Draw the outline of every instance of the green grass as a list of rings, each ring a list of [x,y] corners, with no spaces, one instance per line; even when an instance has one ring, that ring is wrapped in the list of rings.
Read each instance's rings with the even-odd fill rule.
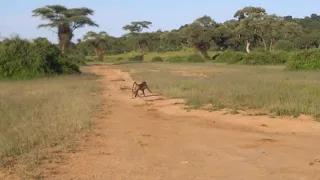
[[[50,78],[43,78],[34,80],[22,81],[0,81],[0,115],[0,167],[8,167],[18,156],[26,161],[20,162],[25,167],[30,167],[38,163],[41,149],[48,147],[58,147],[65,148],[72,147],[75,139],[71,138],[74,133],[90,128],[92,123],[91,118],[94,109],[100,102],[99,94],[100,88],[96,80],[96,76],[88,74],[77,75],[61,76]],[[96,96],[92,96],[92,93],[96,93]]]
[[[285,66],[255,66],[231,65],[207,63],[195,64],[181,63],[177,64],[155,63],[149,63],[145,64],[133,64],[119,65],[119,68],[125,70],[134,69],[133,74],[134,79],[140,81],[145,80],[149,82],[151,88],[156,92],[162,92],[164,95],[175,98],[183,98],[187,100],[187,104],[195,109],[207,104],[212,104],[212,110],[216,110],[224,108],[230,108],[234,110],[240,110],[257,109],[275,115],[291,115],[296,117],[302,114],[311,115],[318,119],[320,116],[320,74],[317,72],[287,72],[283,70]],[[156,71],[147,71],[149,70],[158,70]]]
[[[165,60],[170,57],[179,56],[188,56],[194,54],[194,50],[190,49],[185,49],[187,50],[176,51],[159,53],[155,52],[150,52],[146,54],[145,53],[144,60],[146,62],[151,62],[152,58],[158,56]],[[137,55],[141,55],[137,52],[130,52],[130,53],[115,55],[104,56],[104,62],[124,62],[128,61],[129,58]],[[96,61],[97,57],[93,56],[87,56],[88,61]],[[216,53],[214,52],[209,52],[209,56],[214,56],[212,55]]]

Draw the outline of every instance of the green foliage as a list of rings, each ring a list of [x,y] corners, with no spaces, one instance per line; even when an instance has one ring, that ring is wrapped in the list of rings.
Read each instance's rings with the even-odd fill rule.
[[[181,63],[185,62],[192,63],[198,63],[205,62],[205,61],[201,56],[197,54],[192,54],[194,55],[186,56],[176,56],[170,57],[166,60],[169,62],[172,63]]]
[[[123,57],[117,57],[116,60],[118,61],[123,60]]]
[[[286,40],[280,40],[276,43],[275,48],[276,50],[291,51],[295,49],[295,44],[293,42]]]
[[[287,62],[286,67],[287,70],[319,70],[320,68],[320,49],[310,49],[312,50],[299,51],[293,52],[290,57],[290,60]]]
[[[151,60],[151,62],[163,62],[163,59],[159,56],[155,56],[157,57],[153,57]]]
[[[222,23],[217,23],[214,19],[209,16],[202,16],[187,24],[182,25],[178,28],[169,31],[165,30],[158,30],[151,32],[143,32],[143,29],[149,28],[152,22],[144,21],[134,21],[122,28],[129,32],[120,37],[110,37],[110,48],[104,48],[107,55],[125,54],[129,52],[135,51],[145,55],[151,52],[160,52],[179,51],[186,47],[196,49],[208,60],[207,52],[213,50],[220,51],[229,50],[254,52],[258,49],[262,49],[265,51],[273,51],[277,50],[290,51],[295,49],[299,50],[306,49],[315,48],[320,46],[320,15],[313,14],[302,18],[283,17],[274,14],[270,14],[262,7],[246,7],[241,9],[234,14],[236,19],[228,20]],[[84,43],[79,43],[79,48],[84,49]],[[95,52],[88,47],[88,51],[91,55]]]
[[[238,63],[244,59],[246,54],[242,52],[239,52],[227,50],[227,51],[220,53],[220,55],[215,58],[215,61],[221,63],[235,64]]]
[[[80,73],[79,66],[77,66],[76,61],[77,63],[77,58],[74,56],[67,56],[63,55],[57,59],[57,62],[58,66],[54,71],[55,74],[71,74]]]
[[[246,54],[245,54],[244,58],[238,63],[249,65],[269,65],[284,64],[286,61],[288,57],[287,54],[289,53],[285,52],[274,52],[266,51],[264,52],[253,52]]]
[[[87,16],[93,15],[94,11],[90,9],[85,7],[81,8],[67,8],[61,5],[47,5],[47,6],[35,9],[32,11],[33,15],[31,16],[40,17],[43,19],[49,21],[47,24],[39,24],[38,28],[48,27],[49,28],[57,28],[57,33],[59,40],[59,44],[62,52],[64,55],[67,51],[70,43],[73,36],[74,29],[82,28],[87,25],[90,26],[94,26],[98,27],[98,25]]]
[[[143,61],[144,59],[144,55],[138,55],[130,57],[129,58],[128,60],[131,61]]]
[[[74,57],[70,56],[63,56],[57,46],[52,44],[47,40],[43,38],[36,39],[32,42],[15,37],[11,39],[7,39],[2,42],[0,46],[0,78],[26,79],[57,74],[61,74],[80,73],[78,66],[74,62],[76,61]]]
[[[264,51],[247,53],[234,51],[225,51],[215,58],[216,62],[232,64],[236,64],[257,65],[261,65],[284,64],[287,60],[288,59],[290,54],[289,52],[281,51]]]

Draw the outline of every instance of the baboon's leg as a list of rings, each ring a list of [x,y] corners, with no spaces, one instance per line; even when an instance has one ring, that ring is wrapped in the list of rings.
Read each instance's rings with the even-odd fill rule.
[[[144,96],[145,96],[144,90],[146,89],[143,89],[142,91]]]
[[[137,91],[136,89],[135,96],[135,97],[139,96],[140,98],[140,95],[138,95],[139,88]]]

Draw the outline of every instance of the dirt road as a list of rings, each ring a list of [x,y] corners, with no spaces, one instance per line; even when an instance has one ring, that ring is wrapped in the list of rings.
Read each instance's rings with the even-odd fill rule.
[[[276,180],[280,179],[291,180],[320,180],[320,123],[304,120],[280,119],[273,119],[265,117],[234,115],[221,115],[221,112],[206,112],[201,110],[186,112],[178,102],[182,100],[172,100],[157,96],[131,99],[131,89],[132,81],[129,74],[103,66],[98,66],[91,69],[96,73],[104,76],[101,82],[104,88],[103,95],[106,100],[100,118],[96,122],[94,132],[88,141],[80,147],[80,151],[70,155],[66,163],[60,166],[56,174],[52,174],[44,179],[67,180],[190,180],[252,180],[256,179],[263,180]]]

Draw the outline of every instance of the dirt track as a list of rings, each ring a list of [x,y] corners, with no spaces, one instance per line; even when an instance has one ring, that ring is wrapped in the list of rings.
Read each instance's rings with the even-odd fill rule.
[[[131,99],[131,89],[123,90],[125,86],[131,87],[133,81],[128,74],[106,67],[99,66],[92,69],[95,73],[105,75],[101,81],[103,85],[103,95],[106,99],[106,103],[102,109],[101,116],[96,122],[94,132],[88,141],[80,147],[80,151],[70,155],[66,163],[60,166],[57,174],[52,174],[44,179],[69,180],[90,180],[94,179],[101,180],[189,180],[216,180],[220,179],[227,180],[252,180],[256,179],[263,180],[277,179],[296,180],[320,180],[320,123],[314,122],[308,120],[276,119],[265,117],[234,115],[221,115],[221,112],[206,112],[201,110],[186,112],[178,102],[182,100],[170,100],[159,96]]]

